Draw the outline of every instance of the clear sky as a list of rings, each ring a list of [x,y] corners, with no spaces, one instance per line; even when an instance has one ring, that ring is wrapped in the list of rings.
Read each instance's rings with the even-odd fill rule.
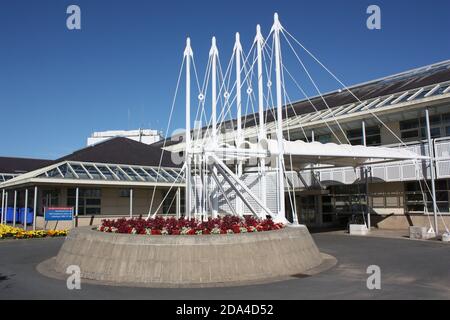
[[[355,84],[450,58],[450,2],[446,0],[415,1],[407,0],[372,1],[358,0],[333,1],[317,0],[313,1],[289,0],[276,1],[222,0],[207,1],[81,0],[0,0],[0,156],[56,158],[84,146],[87,138],[92,131],[146,127],[165,130],[187,35],[191,36],[198,69],[203,72],[209,49],[211,36],[216,35],[223,62],[228,61],[233,45],[235,32],[240,31],[245,51],[249,47],[254,37],[256,23],[261,23],[264,34],[269,31],[275,11],[279,12],[282,24],[348,84]],[[81,7],[81,30],[71,31],[66,28],[66,9],[71,3]],[[366,9],[371,3],[381,7],[381,30],[369,30],[366,26]],[[323,92],[340,87],[330,78],[318,73],[317,80]],[[184,109],[181,101],[177,105],[172,129],[184,127]]]

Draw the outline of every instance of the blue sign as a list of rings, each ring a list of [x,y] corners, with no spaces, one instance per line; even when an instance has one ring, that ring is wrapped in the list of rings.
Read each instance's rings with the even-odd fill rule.
[[[44,212],[45,220],[46,221],[71,221],[73,218],[73,208],[71,207],[47,207],[49,208],[45,208],[45,214]]]

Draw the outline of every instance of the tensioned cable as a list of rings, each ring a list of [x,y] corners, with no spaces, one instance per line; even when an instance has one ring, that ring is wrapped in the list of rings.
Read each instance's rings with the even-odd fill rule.
[[[332,72],[313,54],[304,46],[292,35],[285,29],[282,26],[282,30],[285,32],[300,46],[323,68],[337,81],[343,86],[345,90],[349,92],[358,102],[362,103],[362,101],[352,92],[348,86],[347,86]],[[366,109],[396,138],[402,145],[406,146],[406,145],[392,130],[369,108],[370,109]]]
[[[151,217],[154,218],[157,214],[157,213],[170,193],[170,192],[174,186],[177,182],[180,177],[185,174],[185,170],[186,164],[185,162],[180,171],[164,197],[152,216]],[[150,213],[147,218],[148,219],[150,218]]]
[[[177,81],[176,88],[172,102],[170,113],[166,130],[165,137],[167,137],[171,122],[177,95],[178,93],[179,86],[184,65],[185,61],[185,56],[183,56],[182,64],[181,64],[179,73]],[[163,146],[161,150],[161,155],[159,161],[158,169],[157,174],[157,180],[155,181],[158,181],[159,176],[165,149],[164,149],[168,138],[164,138]],[[156,183],[153,189],[151,201],[149,211],[149,216],[153,205],[154,198],[156,190]]]
[[[285,69],[287,73],[291,79],[300,91],[306,96],[306,94],[303,89],[299,84],[297,81],[287,69]],[[330,131],[340,144],[341,143],[342,143],[338,136],[336,134],[332,129],[328,123],[329,122],[325,122],[325,124]],[[320,114],[319,115],[324,121],[323,116],[317,108],[312,102],[308,96],[307,99],[316,112]],[[300,124],[301,119],[299,119],[299,123],[297,124]],[[293,109],[294,109],[293,105],[292,108]]]
[[[313,54],[300,42],[284,28],[282,27],[283,34],[288,42],[289,42],[284,34],[285,33],[287,34],[304,50],[323,68],[337,81],[343,86],[345,90],[349,92],[359,103],[363,103],[350,89],[347,85],[346,85],[331,71]],[[406,147],[407,146],[403,140],[390,128],[382,121],[380,117],[369,108],[367,111],[373,116],[400,142],[400,144]],[[428,183],[425,179],[424,182],[429,192],[431,193]],[[440,215],[443,220],[440,210],[436,208]],[[332,112],[333,118],[335,113]],[[430,162],[434,160],[430,158]],[[432,193],[431,194],[434,201]],[[445,226],[445,221],[444,224]]]
[[[325,99],[313,78],[300,57],[299,57],[297,53],[288,39],[284,34],[282,31],[281,33],[284,37],[292,50],[297,59],[300,63],[305,72],[313,85],[314,86],[322,101],[323,101],[327,108],[331,113],[333,117],[333,119],[342,133],[349,145],[350,144],[351,144],[348,138],[346,133],[334,115],[333,111],[328,104]]]

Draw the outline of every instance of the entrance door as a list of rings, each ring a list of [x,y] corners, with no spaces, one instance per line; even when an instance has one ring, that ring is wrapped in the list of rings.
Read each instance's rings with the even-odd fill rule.
[[[316,223],[316,196],[312,195],[308,195],[306,196],[299,196],[297,201],[299,221],[300,224],[310,225]]]

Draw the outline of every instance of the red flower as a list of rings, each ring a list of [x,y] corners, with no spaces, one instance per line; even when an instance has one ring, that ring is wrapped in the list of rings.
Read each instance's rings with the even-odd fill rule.
[[[161,230],[156,229],[152,229],[151,231],[151,235],[161,235]]]

